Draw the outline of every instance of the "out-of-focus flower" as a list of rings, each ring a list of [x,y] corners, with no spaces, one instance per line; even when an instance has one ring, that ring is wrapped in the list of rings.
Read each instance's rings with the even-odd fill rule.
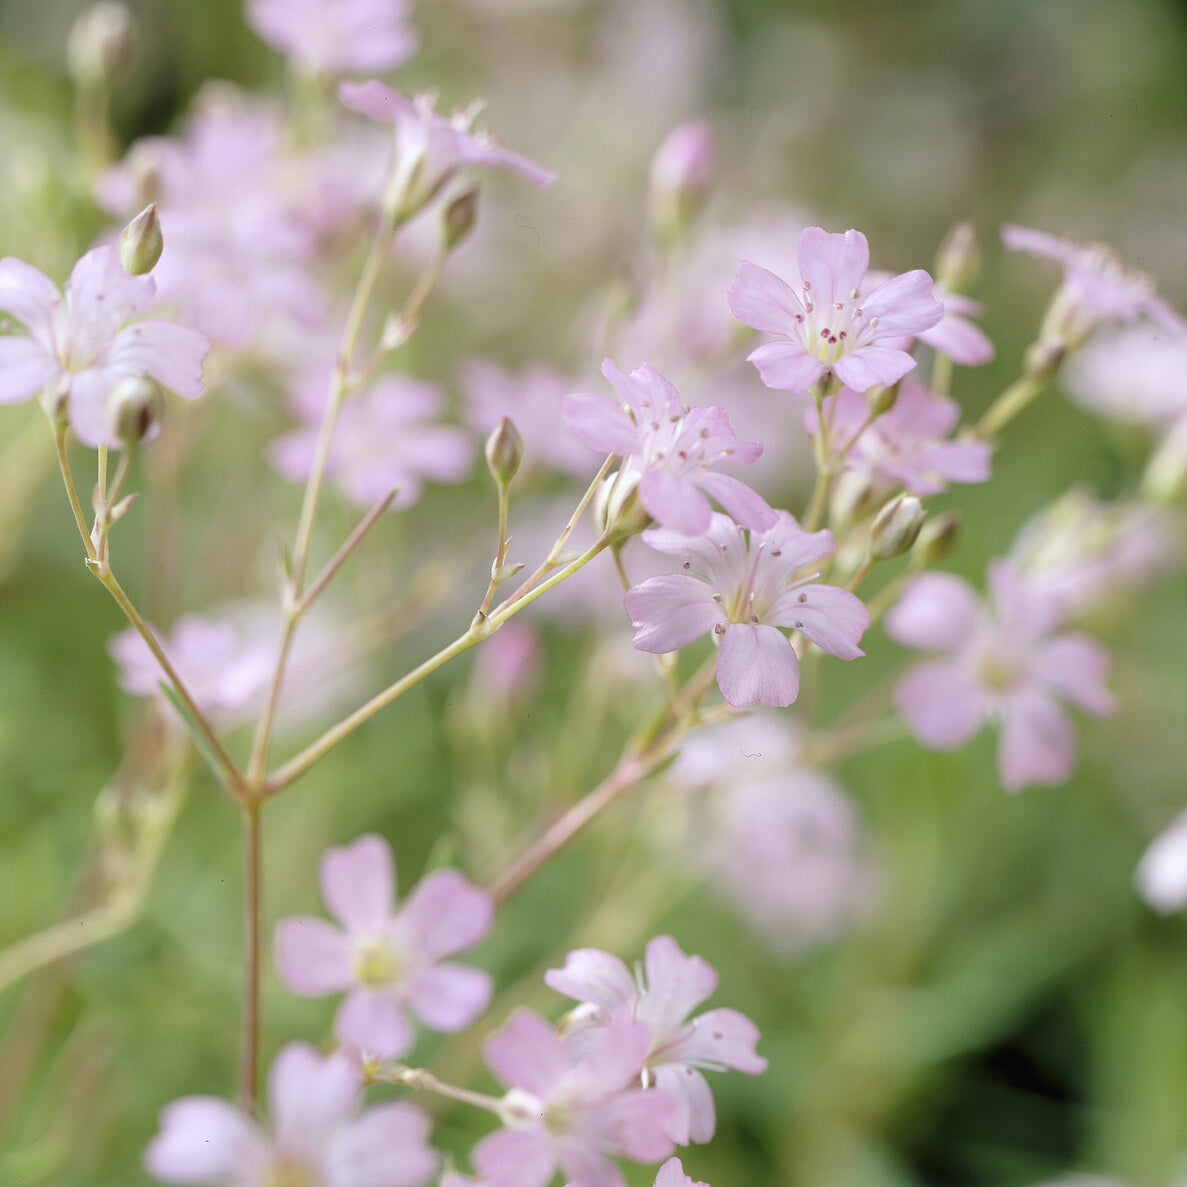
[[[881,496],[901,486],[919,496],[945,491],[947,482],[982,482],[990,477],[991,448],[987,442],[948,439],[960,418],[960,406],[952,399],[934,396],[923,384],[904,379],[893,406],[870,423],[870,407],[865,395],[845,387],[823,402],[823,414],[828,427],[830,452],[835,456],[844,455],[844,467],[868,478]],[[805,410],[805,429],[813,437],[819,432],[819,417],[815,405]]]
[[[677,1144],[710,1141],[715,1131],[716,1117],[712,1093],[699,1069],[724,1070],[732,1068],[756,1075],[766,1069],[768,1061],[753,1050],[760,1033],[754,1023],[734,1009],[717,1008],[689,1020],[688,1013],[711,995],[717,986],[717,972],[700,957],[686,955],[671,936],[659,936],[648,942],[643,970],[635,978],[621,959],[598,949],[578,949],[568,954],[564,968],[545,972],[546,984],[582,1004],[570,1016],[566,1037],[576,1050],[587,1051],[615,1015],[622,1014],[647,1027],[651,1040],[643,1062],[644,1082],[670,1094],[678,1105],[666,1131]]]
[[[963,295],[947,292],[937,283],[933,293],[943,306],[943,317],[935,325],[918,333],[918,339],[961,365],[976,366],[988,363],[994,356],[994,348],[987,336],[969,319],[983,312],[980,303]]]
[[[160,1131],[145,1151],[144,1163],[149,1174],[166,1183],[246,1187],[275,1187],[279,1184],[308,1184],[315,1187],[410,1187],[427,1182],[435,1172],[439,1158],[428,1144],[430,1120],[420,1108],[404,1102],[387,1102],[356,1110],[362,1084],[356,1066],[341,1052],[324,1057],[308,1044],[294,1043],[283,1048],[274,1061],[269,1078],[270,1127],[265,1131],[254,1119],[224,1100],[207,1096],[186,1097],[172,1103],[162,1111]]]
[[[346,847],[328,849],[318,873],[323,899],[342,929],[316,917],[297,917],[281,920],[276,931],[276,964],[282,980],[293,992],[311,997],[346,991],[334,1025],[338,1040],[372,1058],[398,1058],[411,1049],[415,1037],[404,1010],[411,1009],[427,1026],[447,1033],[465,1028],[486,1009],[493,987],[486,972],[442,960],[477,944],[490,930],[494,908],[488,896],[457,870],[435,870],[424,877],[397,911],[393,909],[395,889],[392,853],[384,838],[367,834]]]
[[[427,383],[403,377],[380,380],[349,398],[341,408],[327,463],[327,473],[354,504],[367,509],[394,488],[400,488],[391,506],[405,508],[419,500],[425,479],[447,482],[460,481],[471,465],[474,449],[472,439],[458,428],[433,422],[444,404],[438,389]],[[279,471],[294,482],[305,482],[312,466],[329,387],[327,378],[314,376],[302,381],[292,394],[291,405],[305,425],[272,443],[270,458]]]
[[[778,627],[797,629],[823,650],[845,660],[864,655],[857,644],[870,620],[862,601],[847,590],[813,581],[817,575],[804,569],[834,551],[831,532],[806,533],[790,513],[780,511],[774,528],[749,535],[727,517],[714,512],[708,529],[700,535],[688,535],[665,529],[651,529],[643,533],[644,542],[658,551],[683,559],[684,573],[652,577],[628,591],[624,604],[635,628],[634,647],[654,654],[675,651],[710,631],[718,638],[717,681],[725,700],[736,707],[756,703],[782,707],[793,703],[799,691],[799,662],[790,642]]]
[[[479,1141],[471,1161],[492,1187],[544,1187],[559,1165],[573,1187],[624,1187],[624,1179],[609,1155],[620,1155],[643,1163],[668,1158],[673,1148],[667,1130],[676,1105],[671,1095],[658,1089],[637,1086],[650,1041],[649,1029],[623,1015],[614,1016],[580,1059],[574,1060],[547,1022],[529,1010],[518,1010],[504,1028],[486,1040],[487,1064],[510,1089],[503,1101],[502,1116],[505,1128]]]
[[[913,270],[861,292],[868,279],[869,252],[866,237],[855,229],[833,235],[818,227],[808,227],[801,236],[797,255],[802,289],[798,295],[784,281],[765,269],[744,260],[727,298],[736,317],[756,329],[788,340],[764,344],[748,355],[769,387],[805,393],[829,370],[855,391],[865,391],[876,384],[894,384],[915,366],[915,360],[904,351],[878,342],[916,336],[940,322],[944,307],[934,298],[932,278],[924,270]]]
[[[653,227],[662,238],[674,237],[682,232],[701,207],[716,172],[717,162],[712,130],[707,120],[689,120],[680,124],[669,133],[655,153],[651,163],[648,203]]]
[[[418,45],[418,36],[408,24],[410,7],[406,0],[249,0],[246,16],[249,23],[262,38],[296,62],[305,72],[329,76],[352,73],[377,73],[396,68],[412,56]]]
[[[528,689],[538,674],[540,663],[540,644],[536,630],[520,620],[516,619],[507,623],[483,642],[477,653],[475,664],[475,681],[483,693],[504,702],[515,699]]]
[[[1138,889],[1147,902],[1158,911],[1169,913],[1187,907],[1187,812],[1183,812],[1161,833],[1150,844],[1139,863],[1135,877]]]
[[[1001,722],[998,763],[1003,786],[1012,793],[1031,783],[1060,783],[1070,775],[1076,758],[1073,726],[1060,701],[1068,701],[1089,713],[1104,715],[1113,711],[1114,701],[1104,684],[1108,654],[1082,633],[1054,633],[1063,611],[1059,601],[1023,583],[1009,564],[1000,561],[989,570],[992,608],[983,608],[969,583],[951,574],[927,573],[915,577],[886,619],[887,634],[904,645],[944,653],[946,657],[921,663],[910,670],[896,688],[896,702],[922,744],[940,750],[953,749],[972,737],[988,719]]]
[[[107,410],[108,396],[123,378],[148,376],[188,399],[203,393],[203,361],[210,344],[201,333],[170,321],[151,319],[134,323],[130,320],[153,303],[157,288],[151,276],[130,276],[121,265],[115,247],[101,246],[86,253],[75,265],[63,291],[34,266],[11,256],[0,261],[0,309],[20,322],[23,328],[0,336],[0,402],[12,404],[40,394],[52,414],[65,413],[77,437],[89,446],[122,444]]]
[[[751,463],[762,453],[760,443],[738,441],[723,408],[687,408],[674,386],[646,364],[626,375],[607,357],[601,370],[619,394],[620,403],[603,396],[575,393],[565,400],[565,421],[590,448],[620,456],[624,463],[616,478],[614,498],[621,502],[628,491],[636,490],[644,511],[664,527],[687,533],[699,533],[707,528],[712,511],[708,496],[714,498],[745,527],[769,528],[777,515],[756,492],[736,478],[710,468],[724,461]]]
[[[692,1180],[690,1176],[685,1174],[679,1157],[673,1157],[665,1162],[659,1169],[653,1187],[710,1187],[706,1183]]]
[[[488,133],[472,130],[478,110],[475,106],[448,119],[437,113],[431,98],[423,93],[413,101],[376,80],[356,84],[344,83],[339,86],[339,97],[349,107],[376,120],[395,125],[395,165],[384,192],[383,209],[396,221],[406,220],[425,207],[459,170],[468,166],[505,167],[513,169],[537,185],[549,184],[556,175],[521,155],[500,147]]]

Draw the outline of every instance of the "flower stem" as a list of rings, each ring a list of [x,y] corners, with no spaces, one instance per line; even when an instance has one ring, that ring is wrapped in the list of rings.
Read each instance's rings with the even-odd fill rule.
[[[244,833],[244,873],[245,967],[241,1065],[239,1099],[240,1107],[249,1115],[254,1115],[257,1092],[258,1066],[260,971],[262,948],[261,942],[260,807],[258,803],[249,802],[242,805]]]
[[[998,434],[1005,425],[1026,407],[1042,391],[1046,381],[1029,374],[1024,374],[1004,391],[985,412],[973,430],[974,438],[982,440],[990,438]]]
[[[499,1098],[445,1084],[426,1069],[409,1067],[402,1064],[381,1065],[368,1077],[371,1082],[399,1084],[434,1093],[444,1097],[466,1103],[496,1114],[501,1115],[502,1102]]]

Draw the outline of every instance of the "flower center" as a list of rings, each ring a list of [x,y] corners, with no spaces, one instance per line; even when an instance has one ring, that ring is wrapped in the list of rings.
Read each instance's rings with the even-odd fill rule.
[[[1018,684],[1021,674],[1018,664],[1009,656],[999,652],[985,651],[979,658],[977,666],[978,675],[986,688],[994,692],[1007,693]]]
[[[321,1178],[307,1164],[291,1155],[281,1153],[276,1155],[268,1168],[262,1187],[321,1187]]]
[[[858,289],[852,289],[846,300],[818,305],[811,290],[810,282],[804,280],[802,290],[802,302],[806,312],[796,315],[804,347],[824,364],[832,364],[855,347],[864,331],[876,328],[877,318],[867,320],[860,303],[862,297]]]
[[[357,983],[374,987],[392,986],[398,982],[405,964],[391,942],[384,937],[367,937],[355,941],[352,953],[352,972]]]

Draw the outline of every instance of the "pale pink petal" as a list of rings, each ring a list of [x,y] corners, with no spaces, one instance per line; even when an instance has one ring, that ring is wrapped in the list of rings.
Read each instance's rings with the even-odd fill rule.
[[[789,641],[776,627],[762,624],[739,624],[731,623],[722,638],[718,652],[716,668],[718,684],[724,698],[735,707],[758,703],[774,707],[785,707],[795,701],[799,688],[799,663]]]
[[[474,1148],[471,1155],[471,1162],[490,1187],[543,1187],[551,1178],[557,1163],[551,1141],[542,1127],[533,1129],[500,1130],[482,1139]]]
[[[664,1060],[676,1063],[685,1063],[713,1070],[735,1069],[750,1074],[758,1074],[766,1070],[769,1061],[756,1053],[755,1046],[760,1036],[757,1026],[745,1015],[731,1008],[717,1008],[694,1018],[692,1027],[664,1049]]]
[[[148,305],[156,294],[156,285],[151,276],[133,276],[123,268],[116,248],[111,245],[102,245],[85,253],[75,264],[66,286],[72,315],[79,320],[116,326]]]
[[[582,393],[573,393],[566,396],[564,402],[564,420],[566,425],[574,431],[583,444],[602,453],[612,453],[622,456],[630,456],[636,451],[638,444],[638,430],[622,406],[607,397]]]
[[[982,613],[980,603],[972,587],[962,579],[951,574],[929,573],[917,576],[910,581],[905,591],[886,617],[886,631],[898,643],[920,649],[943,651],[954,650],[967,643],[977,629]]]
[[[257,1167],[261,1174],[268,1150],[267,1143],[254,1124],[239,1110],[220,1098],[194,1096],[175,1101],[161,1110],[160,1131],[145,1150],[144,1167],[154,1177],[168,1183],[193,1184],[220,1184],[242,1175],[245,1182]]]
[[[771,623],[799,630],[821,649],[839,658],[849,660],[865,655],[858,644],[869,624],[869,613],[863,602],[854,594],[838,587],[812,582],[781,595],[772,606],[766,620]]]
[[[652,1040],[652,1034],[647,1026],[633,1021],[626,1011],[613,1015],[607,1025],[599,1033],[597,1042],[582,1060],[583,1078],[588,1089],[606,1094],[616,1093],[638,1079]]]
[[[339,99],[347,106],[380,122],[395,122],[398,118],[419,121],[421,117],[414,104],[402,95],[376,80],[370,80],[362,83],[344,82],[339,84],[337,91]]]
[[[459,871],[452,869],[441,869],[430,872],[416,885],[403,905],[399,915],[399,929],[409,936],[419,955],[433,959],[455,954],[476,944],[489,933],[493,920],[493,904],[488,894]]]
[[[352,1059],[343,1053],[335,1053],[324,1057],[310,1044],[295,1042],[284,1047],[273,1062],[268,1081],[269,1114],[277,1143],[303,1149],[314,1148],[350,1115],[361,1090],[359,1073]]]
[[[716,1119],[715,1106],[712,1092],[703,1075],[695,1068],[686,1064],[661,1065],[654,1069],[655,1087],[672,1098],[676,1107],[666,1129],[667,1136],[678,1145],[687,1145],[690,1141],[701,1143],[711,1140],[715,1133]]]
[[[679,1157],[672,1157],[659,1168],[653,1187],[708,1187],[708,1185],[700,1182],[693,1181],[689,1176],[685,1174]]]
[[[334,1025],[335,1036],[342,1043],[378,1058],[400,1058],[411,1050],[415,1041],[415,1032],[395,996],[383,990],[359,986],[351,989],[336,1014]]]
[[[320,996],[341,991],[351,984],[353,977],[349,944],[343,933],[325,920],[314,917],[293,917],[279,921],[275,934],[275,961],[280,978],[291,992],[307,996]]]
[[[920,340],[959,364],[966,366],[979,366],[991,361],[995,353],[992,342],[977,326],[966,318],[949,313],[934,326],[918,333]],[[945,296],[944,303],[946,308],[950,298]]]
[[[702,582],[683,574],[669,574],[650,578],[627,592],[624,603],[636,632],[633,639],[635,649],[657,654],[678,650],[710,631],[715,625],[727,621],[720,607],[713,597],[713,591]]]
[[[908,720],[916,736],[929,748],[943,750],[953,749],[961,745],[978,731],[990,711],[991,704],[982,686],[974,674],[964,667],[953,663],[935,661],[916,665],[900,680],[895,691],[895,704]]]
[[[103,369],[93,368],[74,375],[71,380],[68,401],[68,413],[71,429],[80,442],[92,448],[102,444],[114,446],[119,444],[113,425],[107,415],[107,401],[119,377]]]
[[[325,1187],[415,1187],[429,1179],[436,1172],[439,1157],[429,1146],[430,1118],[420,1108],[404,1102],[386,1102],[369,1107],[332,1139],[325,1159],[329,1180]]]
[[[522,1088],[540,1097],[545,1097],[567,1068],[565,1053],[551,1026],[538,1015],[528,1010],[518,1009],[504,1027],[486,1040],[484,1051],[487,1063],[504,1084]]]
[[[0,311],[4,311],[23,324],[32,333],[37,333],[39,324],[47,320],[55,306],[61,302],[61,295],[56,285],[43,272],[24,261],[13,256],[0,260]]]
[[[823,374],[826,366],[798,342],[774,342],[762,345],[750,353],[746,358],[756,366],[764,383],[771,388],[799,393],[807,391]]]
[[[676,1102],[668,1093],[653,1089],[632,1089],[611,1097],[607,1105],[616,1151],[638,1162],[655,1162],[670,1156],[673,1142],[666,1131],[676,1110]]]
[[[55,376],[61,374],[60,366],[41,347],[36,341],[27,336],[0,336],[0,403],[16,403],[33,397],[41,392]]]
[[[861,289],[869,264],[869,252],[867,238],[861,232],[851,229],[841,233],[829,233],[818,227],[807,227],[802,234],[796,251],[800,274],[816,307],[848,301],[851,291]]]
[[[579,1140],[558,1144],[557,1158],[568,1187],[626,1187],[625,1179],[619,1168],[606,1154],[585,1142]]]
[[[699,475],[696,480],[698,486],[718,502],[737,523],[744,527],[762,531],[770,529],[778,520],[777,514],[761,496],[745,483],[731,475],[711,471]]]
[[[452,963],[445,963],[433,967],[417,977],[409,991],[409,1004],[424,1024],[437,1031],[455,1032],[468,1026],[484,1013],[488,1006],[493,992],[493,982],[488,974],[480,970]]]
[[[876,385],[892,385],[917,366],[915,358],[905,352],[884,346],[866,345],[849,354],[844,355],[833,364],[833,369],[841,380],[854,391],[863,392]]]
[[[203,361],[210,348],[210,340],[196,330],[164,320],[150,320],[132,324],[120,332],[106,356],[106,366],[127,374],[146,374],[152,376],[164,387],[186,398],[195,398],[203,394]]]
[[[863,299],[863,308],[867,319],[877,318],[877,336],[884,337],[913,336],[937,324],[943,316],[943,306],[935,298],[932,278],[925,270],[914,270],[893,277]]]
[[[730,309],[739,320],[753,328],[767,333],[788,335],[795,332],[797,316],[803,316],[803,306],[791,288],[781,279],[769,271],[744,260],[739,266],[736,279],[727,296]]]
[[[380,931],[386,924],[392,912],[394,893],[394,868],[390,847],[382,837],[373,834],[360,837],[349,846],[328,849],[321,862],[319,878],[323,898],[329,911],[352,933],[372,933]]]
[[[644,964],[648,988],[644,1021],[656,1035],[667,1035],[676,1031],[694,1008],[710,997],[717,985],[717,973],[701,956],[685,954],[671,936],[662,935],[654,938],[646,945]]]
[[[644,510],[665,528],[690,535],[702,532],[709,524],[712,508],[705,496],[687,478],[664,469],[649,467],[643,472],[638,485],[639,498]]]
[[[1063,634],[1042,645],[1035,658],[1035,668],[1039,681],[1044,685],[1058,690],[1071,702],[1087,712],[1099,715],[1108,715],[1116,709],[1116,701],[1105,685],[1110,659],[1104,648],[1086,636],[1078,634]]]
[[[544,975],[545,983],[555,990],[579,1002],[591,1002],[611,1012],[635,995],[637,988],[629,970],[622,960],[612,954],[596,949],[584,948],[568,952],[563,969],[549,969]]]
[[[1003,707],[1003,719],[998,751],[999,769],[1004,789],[1013,793],[1030,783],[1057,784],[1063,782],[1071,773],[1075,760],[1075,733],[1071,722],[1064,710],[1053,700],[1038,692],[1028,692],[1008,698]]]

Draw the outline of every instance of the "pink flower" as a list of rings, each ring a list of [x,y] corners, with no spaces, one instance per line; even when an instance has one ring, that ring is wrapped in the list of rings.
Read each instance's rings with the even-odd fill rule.
[[[575,1060],[545,1020],[523,1008],[485,1044],[487,1062],[498,1077],[511,1088],[503,1100],[503,1129],[483,1139],[474,1149],[471,1161],[492,1187],[544,1187],[559,1166],[574,1187],[624,1187],[624,1178],[608,1155],[621,1155],[640,1162],[658,1161],[672,1154],[672,1143],[666,1132],[676,1103],[665,1091],[636,1086],[651,1039],[648,1029],[623,1015],[614,1017],[580,1058]]]
[[[382,379],[350,397],[341,408],[327,463],[327,473],[354,504],[367,509],[396,486],[400,489],[392,504],[396,509],[410,506],[420,498],[425,478],[446,482],[458,482],[470,468],[474,449],[470,438],[456,427],[431,422],[441,413],[443,399],[434,385],[404,377]],[[274,442],[269,453],[274,466],[291,481],[303,483],[308,477],[315,452],[329,383],[322,377],[312,377],[293,391],[291,404],[305,425]]]
[[[723,1070],[732,1068],[756,1075],[766,1069],[768,1062],[753,1051],[759,1035],[756,1025],[736,1010],[721,1007],[688,1020],[687,1014],[715,991],[718,974],[701,957],[685,955],[673,938],[661,935],[647,943],[644,971],[634,978],[625,964],[614,955],[595,949],[579,949],[568,954],[564,968],[546,971],[544,980],[550,987],[583,1004],[571,1016],[570,1040],[578,1051],[599,1040],[613,1017],[621,1014],[646,1027],[651,1039],[643,1061],[644,1081],[673,1096],[678,1106],[666,1130],[675,1143],[708,1142],[715,1132],[716,1118],[711,1090],[698,1069]]]
[[[829,429],[829,446],[834,457],[844,455],[844,467],[868,477],[883,493],[901,486],[919,496],[945,491],[947,482],[980,482],[989,479],[991,448],[986,442],[947,439],[960,419],[960,407],[955,400],[933,396],[924,385],[905,379],[893,407],[868,424],[869,406],[864,395],[845,387],[823,402],[825,422]],[[815,405],[805,411],[805,429],[812,437],[818,433],[819,419]]]
[[[458,170],[466,166],[509,167],[539,186],[549,184],[556,175],[518,154],[502,148],[487,133],[471,130],[477,109],[459,112],[450,120],[436,113],[431,97],[421,93],[414,102],[374,79],[360,84],[341,83],[338,95],[347,106],[378,121],[393,123],[395,130],[395,171],[389,182],[383,207],[396,219],[405,220],[424,208]]]
[[[865,391],[877,384],[893,384],[915,366],[915,360],[898,348],[877,344],[881,340],[915,336],[939,322],[944,310],[933,294],[931,277],[921,269],[902,274],[862,294],[870,259],[866,237],[855,229],[832,235],[817,227],[807,227],[800,237],[798,256],[802,296],[768,270],[743,261],[727,298],[736,318],[756,329],[788,340],[763,344],[749,355],[768,387],[805,393],[829,371],[854,390]]]
[[[675,651],[711,630],[719,642],[716,677],[723,696],[732,705],[764,704],[783,707],[795,701],[799,688],[799,664],[794,648],[778,627],[796,628],[823,650],[846,660],[864,655],[857,644],[869,621],[867,609],[855,595],[837,587],[812,582],[816,574],[802,572],[806,566],[833,553],[831,532],[806,533],[789,512],[780,511],[774,528],[749,536],[727,517],[714,512],[708,530],[697,537],[659,528],[643,532],[643,540],[657,551],[684,558],[684,573],[652,577],[627,592],[624,604],[635,628],[634,645],[639,650],[656,653]]]
[[[994,348],[989,339],[969,318],[983,311],[979,303],[963,295],[947,292],[938,282],[932,293],[943,306],[943,317],[935,325],[918,333],[918,339],[961,365],[975,366],[987,363],[994,357]]]
[[[1009,565],[999,562],[990,569],[991,609],[983,608],[969,584],[952,574],[928,573],[915,577],[888,616],[885,628],[892,639],[909,646],[944,653],[944,657],[917,665],[898,683],[896,702],[922,744],[940,750],[956,748],[975,734],[987,719],[1001,721],[998,763],[1003,785],[1010,792],[1031,783],[1062,783],[1075,764],[1075,741],[1071,722],[1060,703],[1064,699],[1097,716],[1111,712],[1115,703],[1104,685],[1107,654],[1086,636],[1075,633],[1053,633],[1061,615],[1061,602],[1022,583]]]
[[[607,357],[601,370],[619,394],[621,404],[597,395],[574,393],[565,400],[565,420],[585,444],[602,453],[614,453],[624,460],[614,484],[613,499],[621,503],[636,488],[642,508],[661,525],[678,532],[697,533],[707,529],[712,511],[708,496],[714,498],[741,523],[748,527],[771,528],[776,514],[760,496],[735,477],[710,469],[723,461],[752,462],[762,453],[760,443],[737,441],[724,408],[687,408],[674,386],[646,364],[626,375]]]
[[[673,1157],[667,1161],[659,1168],[653,1187],[709,1187],[709,1185],[699,1181],[693,1181],[690,1176],[685,1174],[679,1157]]]
[[[203,394],[203,361],[210,344],[201,333],[166,320],[129,321],[154,301],[157,287],[150,276],[131,276],[122,268],[116,248],[103,245],[85,254],[76,264],[63,292],[40,270],[12,256],[0,260],[0,309],[18,320],[25,329],[0,336],[0,403],[19,402],[41,393],[53,412],[63,404],[75,434],[87,445],[121,446],[113,423],[107,415],[108,395],[123,378],[148,375],[188,399]]]
[[[1187,811],[1175,818],[1168,827],[1152,841],[1140,861],[1135,877],[1139,891],[1149,904],[1160,912],[1169,913],[1187,907]]]
[[[427,1143],[430,1121],[421,1109],[403,1102],[384,1103],[356,1112],[361,1085],[358,1071],[348,1057],[339,1053],[324,1057],[307,1044],[293,1043],[282,1049],[273,1064],[269,1079],[270,1130],[263,1129],[251,1118],[221,1099],[205,1096],[188,1097],[173,1102],[162,1111],[160,1131],[147,1148],[144,1159],[147,1171],[161,1182],[242,1187],[273,1187],[284,1182],[321,1187],[411,1187],[426,1182],[434,1173],[439,1159]]]
[[[412,1048],[414,1036],[404,1011],[409,1008],[431,1029],[450,1032],[465,1028],[487,1008],[493,986],[487,973],[441,959],[475,945],[490,929],[494,907],[487,895],[456,870],[435,870],[424,877],[398,911],[393,911],[394,870],[390,847],[382,837],[367,834],[346,847],[329,849],[320,864],[320,883],[324,901],[343,929],[313,917],[282,919],[276,930],[276,963],[281,978],[292,992],[311,997],[346,991],[334,1025],[338,1040],[374,1058],[398,1058]]]
[[[415,52],[419,39],[407,23],[410,8],[406,0],[248,0],[247,21],[264,40],[287,55],[309,73],[327,75],[382,72],[400,66]]]

